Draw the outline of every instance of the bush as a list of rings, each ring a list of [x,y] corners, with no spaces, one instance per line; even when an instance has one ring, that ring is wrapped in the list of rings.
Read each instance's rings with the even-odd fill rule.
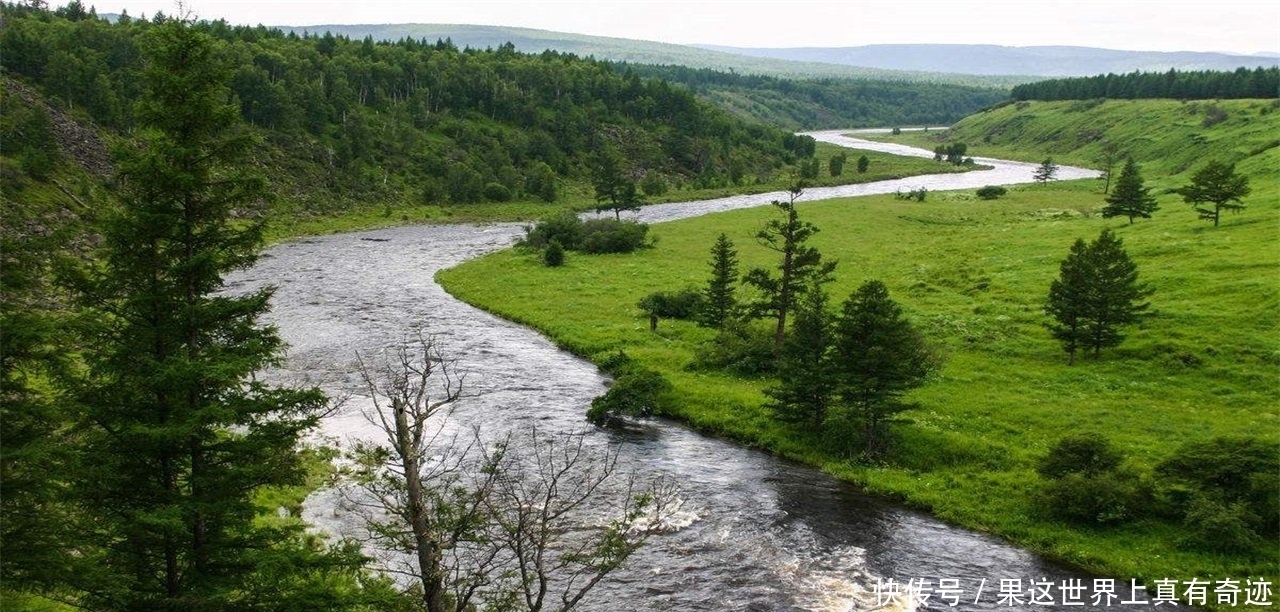
[[[646,239],[649,227],[645,224],[632,221],[622,221],[606,218],[596,218],[582,224],[582,238],[576,249],[590,254],[619,253],[629,253],[647,245]]]
[[[992,200],[997,199],[1007,194],[1007,189],[1001,186],[985,186],[978,189],[976,194],[980,199],[987,200]]]
[[[495,182],[489,182],[484,187],[484,197],[487,201],[498,202],[505,202],[511,200],[511,191],[503,184]]]
[[[1081,433],[1062,438],[1039,463],[1036,470],[1043,478],[1060,479],[1072,474],[1078,474],[1091,477],[1116,470],[1122,461],[1122,456],[1105,437],[1095,433]]]
[[[1045,483],[1036,499],[1043,513],[1070,522],[1090,525],[1113,525],[1139,518],[1151,503],[1152,495],[1150,486],[1136,474],[1126,470],[1113,470],[1090,476],[1080,472],[1073,472]]]
[[[1185,444],[1157,466],[1156,473],[1164,479],[1170,496],[1191,500],[1180,504],[1175,500],[1174,513],[1182,509],[1189,518],[1197,497],[1211,500],[1223,507],[1242,506],[1245,515],[1255,517],[1249,525],[1258,535],[1273,537],[1280,534],[1280,526],[1276,523],[1280,514],[1280,458],[1275,449],[1275,445],[1255,438],[1233,437],[1222,437]],[[1179,489],[1190,490],[1190,495],[1182,494]]]
[[[1186,548],[1218,553],[1233,554],[1249,552],[1260,540],[1251,526],[1259,521],[1258,517],[1249,512],[1243,504],[1222,504],[1203,497],[1193,498],[1184,521],[1185,535],[1181,543]]]
[[[741,376],[764,376],[773,374],[777,369],[774,339],[772,332],[766,332],[754,326],[738,324],[732,326],[721,332],[713,339],[698,348],[690,368],[696,370],[720,370]]]
[[[652,316],[685,320],[690,320],[697,316],[702,306],[703,296],[698,290],[688,288],[675,292],[654,292],[639,300],[638,307],[646,313]]]
[[[558,241],[563,249],[574,250],[578,248],[582,241],[584,228],[584,223],[574,213],[566,211],[556,216],[544,219],[532,227],[526,227],[526,236],[521,244],[527,246],[538,249],[546,248],[552,240]]]
[[[546,266],[553,267],[558,267],[564,264],[565,256],[564,249],[558,240],[552,239],[547,245],[543,253],[543,261]]]
[[[662,412],[669,399],[672,386],[659,372],[633,363],[624,353],[619,353],[618,363],[613,367],[615,379],[606,393],[593,399],[586,415],[589,421],[598,425],[606,423],[610,418],[618,416],[646,416]]]

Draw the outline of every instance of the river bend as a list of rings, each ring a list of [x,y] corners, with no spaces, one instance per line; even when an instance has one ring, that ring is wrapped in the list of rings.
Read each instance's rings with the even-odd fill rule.
[[[1001,578],[1036,580],[1092,579],[982,534],[950,526],[928,516],[870,496],[815,470],[692,432],[668,421],[652,420],[639,432],[591,431],[591,442],[619,449],[623,462],[647,474],[669,475],[681,484],[685,502],[683,528],[656,537],[586,601],[583,609],[595,611],[843,611],[875,607],[870,592],[877,578],[956,580],[965,593],[956,607],[935,599],[930,607],[960,610],[1009,609],[997,603],[996,590]],[[606,384],[593,365],[560,350],[536,332],[490,315],[449,296],[432,278],[440,270],[510,245],[522,232],[520,224],[421,225],[303,239],[270,248],[254,267],[229,279],[232,291],[276,286],[269,318],[290,346],[285,364],[268,375],[277,382],[319,385],[332,395],[350,397],[343,409],[323,422],[321,434],[340,443],[377,437],[359,410],[367,404],[353,364],[354,353],[397,345],[417,325],[437,335],[468,375],[468,385],[480,395],[465,400],[451,416],[450,427],[478,427],[488,435],[535,426],[546,432],[583,430],[585,408]],[[802,201],[919,189],[942,190],[1028,182],[1036,165],[978,158],[994,170],[917,177],[869,184],[805,190]],[[645,207],[637,216],[650,223],[769,203],[785,195],[776,193]],[[332,534],[355,533],[360,525],[333,490],[321,490],[306,500],[304,518]],[[836,131],[811,133],[826,143],[930,157],[931,152],[853,139]],[[1091,170],[1061,167],[1061,179],[1094,176]],[[1075,610],[1079,607],[1035,606],[1044,610]]]

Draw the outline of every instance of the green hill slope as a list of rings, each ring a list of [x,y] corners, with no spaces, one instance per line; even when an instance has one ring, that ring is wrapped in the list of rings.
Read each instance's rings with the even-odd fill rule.
[[[1040,161],[1047,155],[1060,162],[1098,168],[1108,148],[1113,147],[1120,156],[1133,155],[1152,185],[1173,187],[1184,183],[1186,175],[1209,158],[1237,164],[1239,170],[1254,177],[1256,181],[1274,181],[1280,162],[1280,101],[1274,99],[1183,102],[1172,100],[1146,100],[1023,102],[1011,103],[968,116],[944,132],[874,136],[878,139],[912,143],[931,149],[940,142],[966,142],[972,155]]]

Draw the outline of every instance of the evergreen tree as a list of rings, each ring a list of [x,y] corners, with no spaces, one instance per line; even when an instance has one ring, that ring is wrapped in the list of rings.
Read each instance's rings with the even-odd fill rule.
[[[752,306],[755,316],[775,319],[775,351],[781,351],[785,337],[787,319],[796,299],[807,285],[829,282],[836,262],[822,262],[821,254],[817,249],[806,244],[808,239],[818,232],[818,228],[810,223],[800,220],[794,203],[802,191],[798,185],[791,189],[788,202],[772,201],[773,205],[783,212],[785,218],[770,220],[756,236],[763,246],[781,255],[777,277],[764,268],[753,268],[744,278],[744,282],[757,288],[763,296]]]
[[[122,207],[105,222],[103,263],[83,279],[94,327],[83,353],[89,370],[82,399],[86,417],[74,490],[93,517],[76,549],[84,564],[76,577],[89,609],[204,610],[252,609],[269,604],[283,610],[296,590],[316,576],[306,574],[317,567],[358,562],[358,557],[330,558],[293,545],[295,534],[258,525],[252,495],[266,485],[300,485],[302,474],[295,447],[301,433],[312,425],[327,401],[319,391],[272,388],[252,376],[279,358],[282,340],[257,320],[268,308],[268,290],[237,297],[222,294],[224,273],[251,265],[261,240],[261,226],[232,222],[232,209],[254,203],[264,196],[264,182],[237,167],[251,141],[235,132],[236,108],[227,105],[226,74],[212,40],[181,21],[168,20],[150,30],[145,96],[139,110],[141,146],[119,150]],[[310,607],[339,609],[344,606],[322,589],[306,593]]]
[[[1046,158],[1036,169],[1033,173],[1033,179],[1037,182],[1044,183],[1051,180],[1055,180],[1058,167],[1051,158]]]
[[[1154,197],[1149,194],[1148,190],[1144,185],[1136,163],[1133,158],[1129,156],[1116,182],[1115,191],[1105,199],[1108,205],[1103,208],[1102,214],[1105,218],[1127,216],[1132,224],[1135,217],[1151,218],[1151,213],[1158,209],[1158,205]]]
[[[832,361],[829,353],[834,340],[831,319],[827,311],[828,297],[819,284],[808,288],[797,304],[793,328],[784,343],[778,359],[779,384],[764,391],[771,398],[767,405],[780,420],[804,425],[814,431],[820,431],[826,421],[835,391],[832,376]]]
[[[1101,349],[1119,345],[1124,339],[1119,327],[1136,322],[1149,305],[1142,301],[1152,291],[1139,283],[1136,266],[1124,250],[1122,241],[1107,228],[1089,245],[1078,239],[1061,265],[1060,277],[1051,284],[1045,311],[1054,320],[1049,323],[1050,332],[1062,342],[1072,364],[1077,350],[1091,349],[1095,358],[1099,357]]]
[[[861,155],[857,161],[857,171],[861,174],[866,173],[869,167],[870,159],[865,155]]]
[[[863,428],[864,451],[874,454],[881,450],[886,427],[894,415],[913,407],[901,399],[905,393],[924,384],[940,364],[921,333],[904,318],[901,307],[890,298],[887,287],[881,281],[871,280],[866,282],[845,301],[836,323],[833,371],[841,404],[850,409]]]
[[[1051,283],[1048,300],[1044,308],[1046,312],[1052,319],[1048,325],[1051,334],[1062,343],[1064,350],[1068,353],[1069,363],[1073,365],[1076,353],[1086,342],[1085,312],[1088,301],[1088,287],[1091,280],[1087,266],[1088,246],[1083,239],[1077,239],[1070,249],[1068,256],[1060,265],[1060,276]]]
[[[1216,228],[1219,224],[1221,210],[1239,211],[1246,208],[1241,199],[1251,192],[1247,177],[1235,172],[1234,164],[1228,164],[1215,160],[1211,160],[1191,177],[1191,183],[1178,190],[1184,201],[1192,205],[1202,219],[1213,221]]]
[[[702,315],[699,322],[704,326],[723,330],[734,317],[737,311],[736,285],[738,281],[737,254],[733,242],[722,232],[711,250],[712,258],[710,265],[712,274],[704,291]]]

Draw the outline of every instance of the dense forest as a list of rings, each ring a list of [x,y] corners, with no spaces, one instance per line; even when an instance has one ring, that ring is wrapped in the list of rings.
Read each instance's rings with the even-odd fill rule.
[[[1197,99],[1266,99],[1280,96],[1280,67],[1250,69],[1242,67],[1232,72],[1214,71],[1179,71],[1171,69],[1167,72],[1135,72],[1121,75],[1113,74],[1048,80],[1018,85],[1012,89],[1012,98],[1016,100],[1078,100],[1108,98],[1113,99],[1151,99],[1162,98],[1192,100]]]
[[[778,129],[744,122],[697,99],[689,90],[605,63],[554,52],[519,54],[509,45],[490,50],[458,49],[447,41],[358,42],[334,35],[300,36],[262,27],[233,26],[219,20],[193,26],[216,40],[216,61],[232,67],[229,90],[243,117],[263,139],[254,156],[270,169],[284,199],[316,208],[343,201],[391,200],[466,203],[520,199],[553,201],[563,180],[587,180],[596,154],[613,149],[626,159],[632,179],[713,187],[767,178],[799,156],[811,155],[812,145]],[[144,67],[138,41],[163,18],[102,20],[76,2],[53,11],[5,3],[0,48],[5,74],[34,86],[63,108],[117,134],[128,134],[136,124],[134,106],[140,95],[139,76]],[[22,130],[5,134],[11,142]]]
[[[795,129],[816,129],[905,125],[948,125],[969,114],[1006,98],[1006,90],[935,82],[880,79],[788,79],[770,76],[666,65],[620,65],[621,69],[687,86],[700,96],[745,118]]]

